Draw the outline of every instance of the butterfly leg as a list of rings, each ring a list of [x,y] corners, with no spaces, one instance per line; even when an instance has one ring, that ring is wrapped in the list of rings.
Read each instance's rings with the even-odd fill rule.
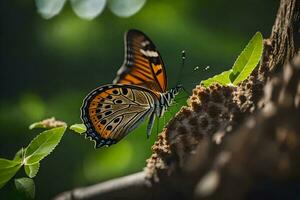
[[[150,116],[149,121],[147,127],[147,139],[150,137],[152,129],[154,124],[155,118],[155,112],[152,112]]]

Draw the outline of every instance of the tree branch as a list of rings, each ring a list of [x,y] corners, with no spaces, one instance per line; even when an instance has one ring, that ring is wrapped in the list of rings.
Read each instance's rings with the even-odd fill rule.
[[[64,192],[55,198],[57,200],[65,200],[70,199],[68,200],[74,199],[78,200],[85,199],[97,199],[100,197],[104,199],[124,199],[124,197],[128,197],[128,199],[140,199],[148,195],[150,191],[150,183],[146,180],[145,176],[145,172],[140,172],[138,173],[123,177],[114,179],[101,183],[90,186],[83,188],[78,188],[71,191]]]

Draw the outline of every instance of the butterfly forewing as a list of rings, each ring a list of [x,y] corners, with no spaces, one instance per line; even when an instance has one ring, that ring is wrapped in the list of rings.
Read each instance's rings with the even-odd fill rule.
[[[142,122],[154,109],[154,105],[157,98],[153,92],[142,87],[131,85],[121,85],[115,84],[113,85],[106,85],[98,88],[91,92],[85,99],[81,110],[82,114],[81,117],[87,128],[87,135],[96,141],[97,147],[116,143]]]
[[[140,31],[131,29],[125,35],[125,55],[124,62],[117,74],[117,76],[114,81],[114,83],[131,84],[135,85],[139,85],[158,92],[165,92],[167,88],[167,79],[164,65],[159,52],[156,49],[154,44],[145,34]]]

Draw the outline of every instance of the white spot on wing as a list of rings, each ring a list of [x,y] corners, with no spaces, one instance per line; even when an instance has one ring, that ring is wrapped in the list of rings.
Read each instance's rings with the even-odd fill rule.
[[[158,57],[158,53],[156,51],[152,51],[148,50],[144,51],[143,49],[140,49],[140,52],[144,55],[150,57]]]
[[[145,41],[140,44],[144,47],[149,44],[150,44],[150,42],[146,40],[147,41]]]

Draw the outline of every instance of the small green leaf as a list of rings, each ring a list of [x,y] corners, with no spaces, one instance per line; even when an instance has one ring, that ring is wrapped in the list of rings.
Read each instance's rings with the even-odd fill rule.
[[[201,85],[202,84],[206,87],[207,87],[214,83],[218,83],[225,86],[225,85],[229,85],[231,82],[229,76],[232,71],[233,70],[227,70],[229,71],[225,71],[220,74],[216,75],[211,78],[209,78],[203,81],[201,81]]]
[[[20,168],[21,166],[21,162],[16,161],[12,160],[8,160],[6,159],[0,158],[0,188],[2,188],[6,183],[7,182],[15,175]]]
[[[70,125],[70,130],[72,130],[80,134],[87,132],[86,131],[86,126],[83,124],[75,124],[71,126]]]
[[[257,32],[252,38],[240,55],[239,55],[232,68],[233,71],[230,75],[231,82],[235,85],[244,80],[250,75],[259,62],[261,58],[263,50],[263,38],[261,33]]]
[[[257,32],[252,38],[240,55],[239,55],[234,64],[231,70],[226,71],[213,77],[208,79],[201,82],[205,87],[207,87],[213,83],[218,83],[222,85],[229,85],[231,84],[236,85],[247,78],[252,72],[255,68],[259,62],[261,58],[263,50],[263,40],[262,36],[260,32]]]
[[[33,180],[33,179],[28,178],[24,177],[25,178],[19,178],[14,180],[16,189],[28,199],[34,199],[35,195],[35,184]]]
[[[48,130],[45,131],[41,133],[33,139],[29,145],[27,146],[25,154],[25,164],[28,165],[35,164],[35,163],[40,161],[41,160],[53,151],[53,149],[57,146],[61,139],[66,129],[66,125],[61,127],[55,128]]]
[[[23,159],[24,159],[25,149],[22,147],[15,155],[13,160],[18,162],[22,163]]]
[[[39,169],[40,165],[40,163],[38,162],[30,165],[26,165],[24,166],[25,172],[26,173],[28,177],[32,178],[35,177]]]

